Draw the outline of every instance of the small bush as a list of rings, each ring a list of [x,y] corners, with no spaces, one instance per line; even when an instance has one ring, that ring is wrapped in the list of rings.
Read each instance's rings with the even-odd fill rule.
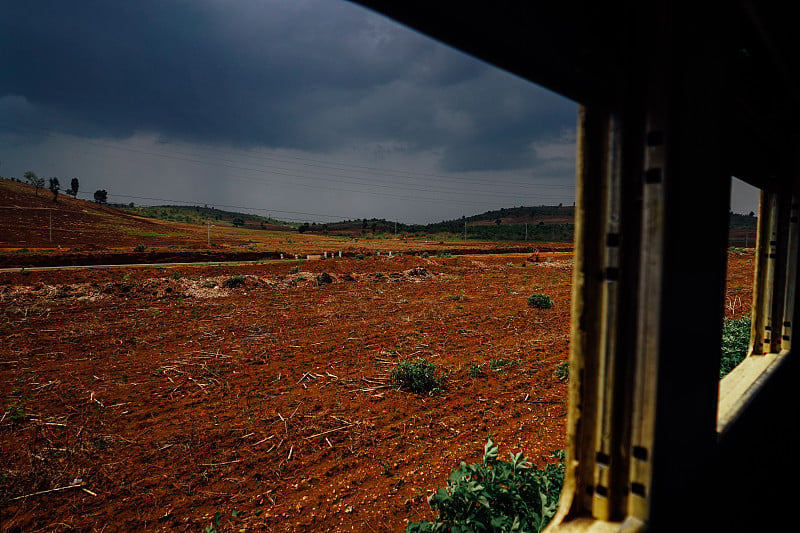
[[[365,255],[362,253],[357,253],[355,256],[356,259],[365,259]]]
[[[1,418],[10,422],[11,423],[16,423],[24,421],[28,417],[27,406],[36,399],[37,395],[33,393],[15,398],[11,398],[2,417]],[[18,393],[20,389],[15,389],[14,394]]]
[[[289,274],[291,275],[296,274],[300,272],[300,266],[295,266],[289,270]]]
[[[743,317],[739,319],[724,319],[721,349],[720,380],[731,371],[746,357],[749,346],[751,327],[751,321],[750,317]]]
[[[483,368],[486,363],[482,363],[478,364],[473,362],[467,372],[468,377],[473,378],[484,375]]]
[[[481,531],[518,532],[541,531],[555,514],[565,473],[564,456],[563,450],[553,455],[557,462],[548,464],[542,471],[534,466],[520,453],[510,454],[511,460],[507,462],[498,459],[498,448],[491,439],[487,439],[482,464],[461,462],[461,467],[452,472],[445,488],[441,488],[428,498],[428,502],[435,516],[435,521],[411,522],[406,528],[406,533],[463,532]]]
[[[545,309],[549,309],[553,304],[552,300],[545,294],[537,293],[530,296],[528,300],[528,306],[532,308]]]
[[[403,389],[416,393],[426,393],[431,396],[441,392],[447,377],[446,375],[437,371],[434,364],[424,358],[416,358],[412,360],[407,360],[400,363],[391,371],[390,378],[393,383]]]
[[[239,287],[244,286],[245,282],[245,275],[238,275],[229,278],[225,280],[224,285],[227,288],[235,288]]]
[[[558,365],[554,373],[556,378],[560,380],[567,380],[569,377],[569,361],[561,361]]]
[[[146,248],[145,245],[141,244],[138,244],[137,246],[133,248],[133,251],[136,252],[145,252]]]

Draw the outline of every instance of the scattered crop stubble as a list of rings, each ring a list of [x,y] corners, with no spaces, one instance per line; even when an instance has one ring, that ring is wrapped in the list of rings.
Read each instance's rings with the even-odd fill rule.
[[[198,268],[162,269],[2,275],[3,343],[0,394],[5,403],[36,395],[22,407],[23,419],[3,420],[0,435],[3,455],[1,509],[5,527],[27,530],[108,524],[119,529],[202,529],[219,510],[218,531],[244,527],[274,531],[323,531],[376,529],[401,531],[407,520],[430,518],[425,496],[438,488],[460,460],[475,461],[489,433],[506,449],[523,452],[539,465],[563,444],[566,386],[552,374],[568,352],[568,280],[552,285],[552,272],[536,266],[508,268],[508,258],[423,259],[406,256],[399,258],[325,261],[303,264],[309,279],[289,285],[286,264]],[[424,356],[449,374],[447,389],[434,396],[421,396],[394,388],[388,376],[398,362]],[[537,283],[556,301],[552,310],[529,309],[525,301]],[[521,361],[469,377],[470,365],[500,360]],[[75,488],[20,498],[44,490],[68,487],[79,478]],[[331,274],[331,284],[315,281],[324,270]],[[228,289],[225,279],[243,279]],[[10,309],[40,309],[25,314]],[[469,298],[448,299],[454,293]]]
[[[566,381],[554,375],[568,353],[569,271],[544,264],[523,267],[504,257],[423,259],[406,258],[329,261],[303,264],[309,280],[287,285],[287,265],[194,268],[160,269],[0,274],[0,399],[3,403],[0,425],[0,515],[7,530],[63,529],[105,525],[119,530],[205,528],[218,511],[218,531],[248,528],[272,531],[402,530],[405,519],[416,521],[432,517],[424,498],[443,484],[460,461],[475,462],[488,434],[508,451],[521,451],[539,465],[564,444]],[[423,356],[448,373],[447,388],[433,397],[401,391],[387,380],[395,364]],[[748,254],[731,259],[729,296],[749,292]],[[534,292],[546,292],[555,304],[549,310],[529,308],[526,300]],[[233,276],[245,276],[243,285],[228,289],[220,285]],[[324,270],[334,279],[324,285],[314,280]]]

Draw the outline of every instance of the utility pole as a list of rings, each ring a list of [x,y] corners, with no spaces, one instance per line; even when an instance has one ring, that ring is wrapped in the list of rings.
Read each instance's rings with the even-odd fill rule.
[[[528,225],[526,222],[525,227],[525,240],[527,243],[528,239]]]
[[[464,225],[464,240],[466,243],[467,237],[467,223],[465,220]]]
[[[211,219],[207,220],[207,244],[210,248],[210,220]]]

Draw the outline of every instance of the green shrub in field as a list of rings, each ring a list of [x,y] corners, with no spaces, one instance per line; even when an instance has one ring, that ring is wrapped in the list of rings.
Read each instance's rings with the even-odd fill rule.
[[[487,364],[485,362],[478,364],[473,362],[467,372],[467,375],[471,378],[475,378],[479,376],[484,375],[483,367]]]
[[[36,399],[36,394],[31,393],[27,395],[11,398],[0,420],[6,420],[11,423],[17,423],[23,421],[28,417],[27,410],[27,406]],[[12,394],[17,395],[19,392],[19,388],[15,388]]]
[[[739,319],[724,319],[721,350],[720,375],[720,379],[726,375],[746,357],[749,346],[751,327],[751,319],[748,317],[743,317]]]
[[[357,253],[355,256],[356,259],[365,259],[365,254],[361,253]]]
[[[426,393],[432,396],[440,392],[443,388],[447,377],[444,373],[438,372],[434,364],[424,358],[416,358],[411,360],[407,360],[400,363],[391,371],[390,378],[393,383],[403,389],[417,393]]]
[[[556,378],[563,381],[569,379],[569,361],[561,361],[557,366],[554,373]]]
[[[243,286],[245,283],[245,275],[238,275],[229,278],[225,280],[224,285],[227,288],[234,288]]]
[[[552,300],[545,294],[537,293],[531,295],[528,300],[528,306],[532,308],[545,309],[549,309],[553,304]]]
[[[551,456],[559,461],[548,464],[542,471],[534,466],[520,453],[510,455],[511,461],[498,460],[498,448],[491,439],[487,439],[482,464],[476,463],[469,465],[462,461],[459,468],[451,473],[446,488],[441,488],[428,498],[428,502],[436,518],[432,521],[411,522],[406,528],[406,533],[503,532],[539,532],[544,528],[556,512],[565,471],[563,450]]]
[[[145,245],[141,244],[139,244],[133,248],[133,251],[136,252],[145,252],[146,250],[146,249]]]

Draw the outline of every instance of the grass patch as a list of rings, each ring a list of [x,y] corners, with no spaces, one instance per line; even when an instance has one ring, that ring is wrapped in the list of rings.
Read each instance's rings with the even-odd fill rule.
[[[234,288],[240,287],[245,285],[245,275],[237,275],[226,279],[224,282],[224,287],[233,289]]]
[[[567,380],[569,377],[569,361],[561,361],[557,366],[554,372],[555,377],[560,380]]]
[[[453,294],[447,295],[443,298],[448,301],[457,301],[461,302],[470,300],[470,299],[463,291],[456,294]]]
[[[746,357],[749,346],[751,327],[751,321],[750,317],[743,317],[739,319],[724,318],[721,348],[720,375],[720,380],[731,371]]]
[[[528,306],[532,308],[544,309],[548,309],[552,307],[553,303],[549,296],[545,294],[540,293],[536,293],[531,295],[528,300]]]
[[[401,362],[390,372],[390,379],[392,383],[405,390],[416,393],[426,393],[431,396],[437,394],[443,390],[447,377],[446,373],[441,372],[437,370],[436,366],[425,358],[417,358]]]
[[[513,360],[508,360],[500,358],[501,359],[493,359],[488,361],[489,367],[494,371],[499,370],[507,366],[521,366],[523,363],[521,358]]]
[[[36,394],[31,393],[26,395],[22,395],[10,398],[5,410],[1,418],[11,423],[19,423],[26,419],[28,415],[27,410],[27,406],[36,399]],[[19,388],[16,388],[12,394],[17,395],[19,394]]]

